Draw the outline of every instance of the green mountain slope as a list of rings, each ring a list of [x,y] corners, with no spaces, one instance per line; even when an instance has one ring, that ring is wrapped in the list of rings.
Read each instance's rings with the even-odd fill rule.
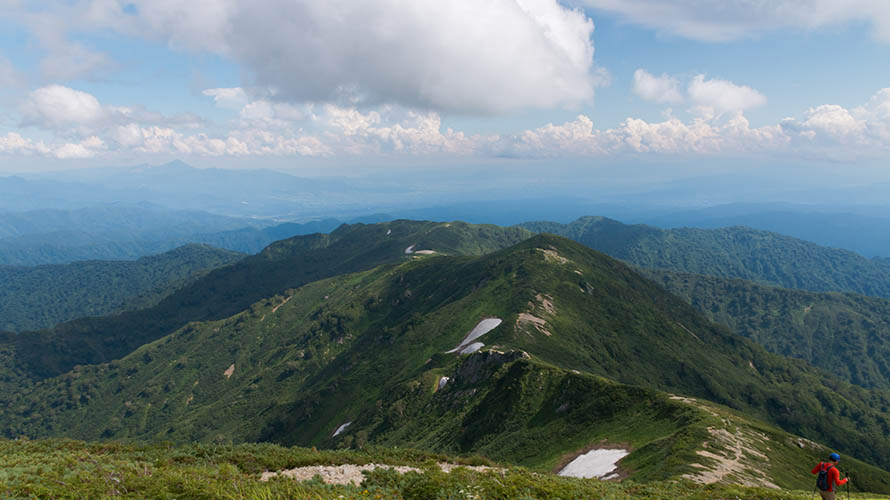
[[[601,217],[583,217],[569,224],[546,222],[531,222],[520,225],[532,231],[551,233],[570,238],[614,257],[644,268],[669,270],[749,280],[763,284],[814,291],[836,291],[890,298],[890,266],[885,259],[868,259],[850,251],[830,248],[774,233],[742,227],[733,227],[709,230],[689,228],[665,230],[643,225],[626,225],[614,220]]]
[[[80,317],[105,315],[124,309],[144,308],[155,304],[191,279],[211,269],[232,263],[243,258],[244,254],[193,243],[162,254],[133,261],[89,261],[66,264],[29,267],[0,266],[0,329],[11,331],[33,330],[50,327],[60,322]]]
[[[805,360],[857,385],[890,389],[890,300],[851,294],[810,292],[765,286],[742,280],[733,280],[692,274],[663,271],[643,271],[646,275],[674,294],[686,300],[713,321],[727,325],[736,332],[758,342],[772,352]]]
[[[770,468],[770,480],[792,484],[793,468],[824,453],[824,448],[801,443],[773,428],[738,416],[735,409],[885,467],[890,465],[890,441],[884,436],[890,399],[885,393],[850,386],[804,364],[770,354],[755,344],[703,319],[695,310],[616,260],[559,237],[539,236],[483,257],[421,256],[366,271],[318,281],[264,300],[225,320],[192,323],[111,363],[82,367],[9,396],[0,410],[5,435],[220,441],[264,440],[319,445],[380,443],[459,453],[479,453],[549,471],[567,455],[601,442],[630,446],[627,470],[648,480],[719,469],[717,455]],[[504,321],[480,339],[486,347],[467,356],[449,353],[485,317]],[[663,392],[713,400],[735,411],[671,397]],[[887,490],[886,476],[875,470],[872,488]],[[741,442],[720,440],[725,436],[748,436]],[[736,475],[752,477],[748,465]]]
[[[403,259],[408,251],[434,250],[446,254],[477,255],[508,246],[530,236],[527,230],[484,225],[403,221],[372,225],[345,225],[330,234],[316,234],[291,238],[277,242],[258,254],[213,271],[172,294],[151,308],[105,317],[80,319],[61,324],[50,330],[0,337],[0,344],[7,344],[15,352],[15,363],[25,373],[37,379],[62,373],[77,365],[97,363],[118,358],[144,344],[169,333],[189,322],[223,318],[239,312],[259,300],[318,279],[371,268],[378,265]]]

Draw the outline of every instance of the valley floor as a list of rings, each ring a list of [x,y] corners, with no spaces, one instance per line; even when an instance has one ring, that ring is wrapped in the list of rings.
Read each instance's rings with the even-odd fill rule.
[[[704,486],[688,482],[660,482],[640,484],[629,481],[617,483],[533,473],[521,468],[486,468],[479,465],[495,465],[480,457],[458,459],[405,449],[376,448],[365,451],[330,451],[262,444],[169,446],[110,443],[88,443],[66,440],[4,441],[0,442],[0,498],[72,499],[95,498],[222,499],[392,499],[423,500],[431,498],[464,499],[711,499],[810,499],[812,492],[751,488],[721,485]],[[379,468],[366,473],[361,485],[325,484],[319,476],[304,483],[284,476],[262,481],[263,472],[311,466],[379,463],[403,466],[404,473],[391,469]],[[885,498],[853,493],[851,499]],[[441,467],[443,461],[467,466]]]

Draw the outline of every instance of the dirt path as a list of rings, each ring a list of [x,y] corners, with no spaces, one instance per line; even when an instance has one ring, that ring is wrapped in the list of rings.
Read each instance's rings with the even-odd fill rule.
[[[769,457],[758,450],[754,443],[770,441],[767,436],[752,430],[742,430],[732,433],[723,428],[707,427],[715,450],[721,450],[717,453],[704,449],[696,451],[696,454],[710,460],[713,464],[690,464],[699,470],[692,473],[681,476],[701,484],[709,484],[719,482],[730,482],[748,486],[779,488],[757,471],[769,462]],[[726,422],[728,422],[712,409],[693,398],[671,395],[670,398],[696,407]],[[708,441],[702,444],[708,448]]]
[[[281,303],[274,307],[271,312],[273,315],[280,308],[284,305],[289,302],[293,296],[288,296],[288,297],[284,299]]]

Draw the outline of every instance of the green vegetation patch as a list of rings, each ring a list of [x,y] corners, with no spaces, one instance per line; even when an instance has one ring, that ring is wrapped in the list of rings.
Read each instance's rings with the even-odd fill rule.
[[[162,254],[131,261],[88,261],[30,267],[0,266],[0,330],[15,332],[48,328],[60,322],[88,316],[101,316],[124,310],[150,307],[190,281],[202,276],[209,270],[232,263],[244,257],[241,253],[218,249],[205,245],[190,244]]]
[[[16,441],[0,440],[0,496],[7,498],[71,499],[142,498],[192,500],[219,499],[259,500],[296,499],[401,499],[410,500],[479,498],[502,500],[522,499],[555,500],[602,498],[617,499],[679,499],[700,500],[718,498],[745,500],[802,500],[810,498],[811,491],[788,491],[720,485],[703,486],[687,482],[658,482],[643,484],[627,481],[616,483],[567,478],[531,472],[520,468],[505,468],[494,471],[480,472],[459,468],[449,473],[440,472],[435,462],[452,461],[449,457],[408,450],[377,449],[366,451],[320,451],[263,444],[228,446],[189,445],[183,446],[95,443],[62,440]],[[316,479],[302,483],[288,478],[278,478],[265,482],[260,481],[260,472],[310,465],[348,464],[376,463],[416,466],[423,472],[400,474],[394,471],[380,469],[367,473],[361,485],[327,485]],[[855,492],[851,497],[861,500],[880,498]]]

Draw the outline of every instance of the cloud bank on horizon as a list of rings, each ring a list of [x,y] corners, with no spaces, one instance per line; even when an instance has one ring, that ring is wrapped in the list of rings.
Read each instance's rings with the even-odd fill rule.
[[[148,158],[157,155],[222,157],[400,155],[427,157],[606,157],[625,154],[674,155],[767,154],[830,159],[886,158],[890,152],[890,82],[876,83],[873,94],[855,107],[817,102],[776,123],[752,124],[746,113],[774,105],[769,96],[750,85],[702,72],[655,72],[640,64],[627,76],[626,100],[661,110],[661,120],[629,116],[615,124],[597,127],[596,99],[615,71],[594,61],[595,17],[608,16],[661,33],[709,43],[731,43],[785,29],[808,31],[851,23],[867,23],[874,44],[890,42],[890,13],[881,0],[860,0],[840,3],[827,0],[736,1],[718,4],[701,0],[580,0],[567,4],[552,0],[357,1],[267,0],[197,0],[189,3],[170,0],[56,0],[38,7],[16,0],[0,0],[0,20],[17,27],[21,39],[37,47],[33,64],[12,59],[0,40],[0,155],[16,158]],[[183,84],[182,99],[195,104],[168,114],[159,111],[164,99],[127,92],[125,84],[115,88],[115,78],[127,80],[129,65],[98,39],[112,45],[118,40],[141,43],[179,58],[216,57],[243,75],[236,85],[204,87],[193,93]],[[508,125],[512,117],[522,115],[538,118],[540,125],[517,131]],[[485,122],[490,130],[464,131],[445,125],[450,120],[460,123]],[[598,47],[599,51],[621,51],[622,47]],[[212,104],[214,118],[203,115]]]

